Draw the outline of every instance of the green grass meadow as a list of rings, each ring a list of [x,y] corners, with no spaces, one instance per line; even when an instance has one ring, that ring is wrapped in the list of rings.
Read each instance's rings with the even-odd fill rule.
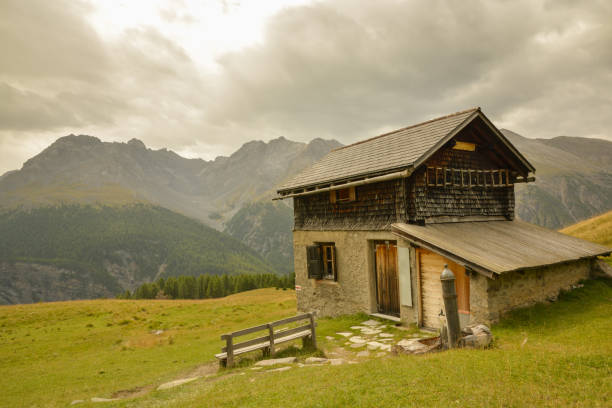
[[[75,399],[88,400],[76,406],[133,407],[331,407],[480,406],[503,407],[543,406],[608,407],[612,404],[612,282],[608,280],[587,281],[584,287],[562,295],[557,302],[516,311],[492,329],[495,337],[493,348],[486,350],[455,350],[426,355],[373,358],[353,365],[297,367],[281,372],[256,372],[243,363],[234,369],[214,372],[209,376],[170,390],[156,391],[157,385],[189,374],[205,363],[214,361],[213,355],[221,348],[220,334],[295,314],[294,292],[270,289],[250,291],[219,300],[103,300],[64,302],[0,307],[0,362],[4,375],[0,379],[0,407],[67,406]],[[364,315],[318,320],[318,338],[321,348],[329,351],[332,344],[325,338],[364,320]],[[126,390],[135,393],[132,397],[113,402],[91,403],[90,398],[119,396]]]

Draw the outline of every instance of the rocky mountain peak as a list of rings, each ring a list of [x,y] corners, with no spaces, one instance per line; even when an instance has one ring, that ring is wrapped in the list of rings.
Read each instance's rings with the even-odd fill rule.
[[[126,143],[130,146],[132,146],[141,149],[146,149],[146,145],[140,140],[136,138],[133,138]]]

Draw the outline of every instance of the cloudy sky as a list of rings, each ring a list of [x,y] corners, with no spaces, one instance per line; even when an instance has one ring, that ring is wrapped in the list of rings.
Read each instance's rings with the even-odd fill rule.
[[[533,138],[566,135],[612,139],[612,1],[480,1],[224,0],[220,1],[104,0],[1,0],[0,9],[0,172],[20,168],[23,162],[65,134],[91,134],[108,141],[126,141],[136,136],[152,148],[167,147],[186,156],[210,159],[233,152],[245,141],[256,139],[267,140],[281,136],[304,142],[316,137],[331,138],[347,143],[440,115],[479,105],[496,124]]]

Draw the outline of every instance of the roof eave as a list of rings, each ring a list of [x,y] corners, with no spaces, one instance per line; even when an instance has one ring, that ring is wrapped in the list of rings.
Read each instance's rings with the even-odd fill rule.
[[[280,199],[291,194],[298,190],[303,190],[305,191],[310,190],[315,191],[317,187],[324,188],[334,187],[341,188],[347,184],[364,180],[372,180],[369,182],[376,182],[375,178],[402,171],[407,171],[411,174],[410,170],[414,168],[414,166],[409,164],[374,172],[363,173],[347,177],[320,182],[279,189],[276,192]]]

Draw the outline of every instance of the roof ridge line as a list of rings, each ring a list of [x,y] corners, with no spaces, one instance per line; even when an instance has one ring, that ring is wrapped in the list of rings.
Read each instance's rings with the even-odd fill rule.
[[[419,126],[420,126],[440,120],[470,112],[480,111],[480,107],[476,107],[468,109],[449,114],[439,117],[422,122],[391,131],[363,140],[344,146],[339,147],[330,151],[331,152],[340,150],[367,142],[386,136]]]

